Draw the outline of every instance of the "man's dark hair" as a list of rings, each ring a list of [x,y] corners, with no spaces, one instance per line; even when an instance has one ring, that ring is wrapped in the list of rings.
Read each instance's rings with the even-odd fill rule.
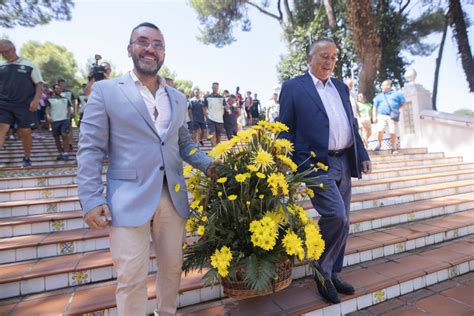
[[[219,83],[217,82],[213,82],[212,85],[219,85]]]
[[[229,91],[228,90],[224,90],[223,93],[229,93]]]
[[[66,80],[62,78],[61,79],[60,77],[57,81],[58,84],[64,82],[65,84]]]
[[[327,42],[325,43],[331,43],[336,44],[333,39],[327,38],[322,38],[313,42],[308,46],[307,51],[307,56],[309,57],[313,51],[315,46],[321,43]]]
[[[15,47],[15,46],[12,41],[11,41],[7,39],[0,39],[0,44],[7,45],[14,47]]]
[[[233,94],[231,94],[227,97],[230,98],[236,99],[236,96]]]
[[[52,88],[54,91],[57,86],[59,86],[60,88],[59,82],[58,82],[54,84],[53,84]]]
[[[137,29],[141,27],[146,27],[154,29],[160,32],[161,34],[161,31],[157,26],[152,23],[148,22],[144,22],[142,23],[141,23],[132,29],[132,31],[130,37],[129,43],[132,44],[132,40],[133,32]]]

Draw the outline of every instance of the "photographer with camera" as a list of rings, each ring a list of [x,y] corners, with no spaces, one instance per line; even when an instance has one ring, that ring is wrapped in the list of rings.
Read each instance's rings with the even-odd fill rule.
[[[92,86],[93,86],[95,82],[100,81],[105,79],[109,79],[110,76],[112,71],[111,66],[108,62],[103,62],[99,64],[99,60],[103,58],[99,55],[97,53],[94,57],[96,61],[92,66],[88,77],[89,80],[84,89],[84,95],[89,96],[92,90]]]

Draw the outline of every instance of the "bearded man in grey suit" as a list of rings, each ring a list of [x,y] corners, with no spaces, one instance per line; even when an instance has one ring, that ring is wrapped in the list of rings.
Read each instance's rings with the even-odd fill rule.
[[[117,276],[116,302],[119,315],[145,315],[147,302],[146,280],[149,267],[150,237],[156,253],[157,263],[157,308],[154,312],[160,315],[172,315],[176,313],[177,296],[181,279],[182,245],[185,235],[185,221],[189,214],[185,180],[183,174],[183,160],[211,176],[215,174],[215,165],[207,155],[199,151],[185,127],[186,98],[183,94],[166,84],[157,74],[165,59],[165,42],[162,33],[153,23],[143,23],[132,29],[127,55],[133,59],[134,69],[119,78],[97,82],[93,87],[81,125],[78,156],[78,191],[86,222],[92,229],[102,229],[110,227],[110,247]],[[103,195],[104,188],[101,175],[104,159],[108,157],[107,184],[107,195]]]

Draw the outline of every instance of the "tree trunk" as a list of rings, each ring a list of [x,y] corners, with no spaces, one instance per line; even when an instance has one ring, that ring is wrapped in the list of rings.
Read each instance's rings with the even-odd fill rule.
[[[337,29],[336,18],[333,6],[333,1],[331,0],[324,0],[324,4],[326,13],[328,19],[328,23],[332,32],[335,33],[336,29]]]
[[[358,56],[361,68],[359,83],[359,92],[363,92],[368,100],[372,100],[375,94],[375,88],[374,84],[379,66],[381,57],[380,38],[377,31],[370,1],[347,0],[347,17],[352,33],[352,41]]]
[[[445,18],[445,23],[441,40],[439,50],[438,56],[436,60],[436,65],[434,79],[434,83],[432,97],[432,107],[434,111],[437,111],[437,96],[438,84],[439,74],[441,63],[444,47],[449,22],[448,21],[448,17]]]
[[[469,86],[470,92],[474,92],[474,62],[472,56],[471,50],[468,39],[467,32],[467,27],[464,18],[462,9],[461,4],[459,0],[449,0],[448,16],[450,25],[453,27],[453,32],[458,46],[458,50],[461,57],[461,61]]]

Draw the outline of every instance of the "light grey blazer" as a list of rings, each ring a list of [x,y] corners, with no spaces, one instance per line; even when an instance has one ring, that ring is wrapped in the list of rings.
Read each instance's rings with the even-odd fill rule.
[[[196,147],[185,125],[185,113],[187,109],[187,102],[184,95],[172,87],[166,87],[172,110],[172,118],[167,134],[160,138],[141,95],[129,73],[120,77],[95,83],[86,108],[80,128],[79,149],[77,154],[78,166],[78,193],[83,210],[86,213],[93,208],[106,203],[112,212],[112,226],[141,226],[151,219],[159,203],[165,174],[173,203],[182,218],[189,217],[188,200],[183,172],[183,160],[204,172],[212,160],[204,153],[198,150],[194,155],[189,154]],[[109,164],[107,174],[107,193],[105,197],[101,174],[103,163],[107,156]],[[175,184],[180,184],[181,188],[180,192],[175,192]]]

